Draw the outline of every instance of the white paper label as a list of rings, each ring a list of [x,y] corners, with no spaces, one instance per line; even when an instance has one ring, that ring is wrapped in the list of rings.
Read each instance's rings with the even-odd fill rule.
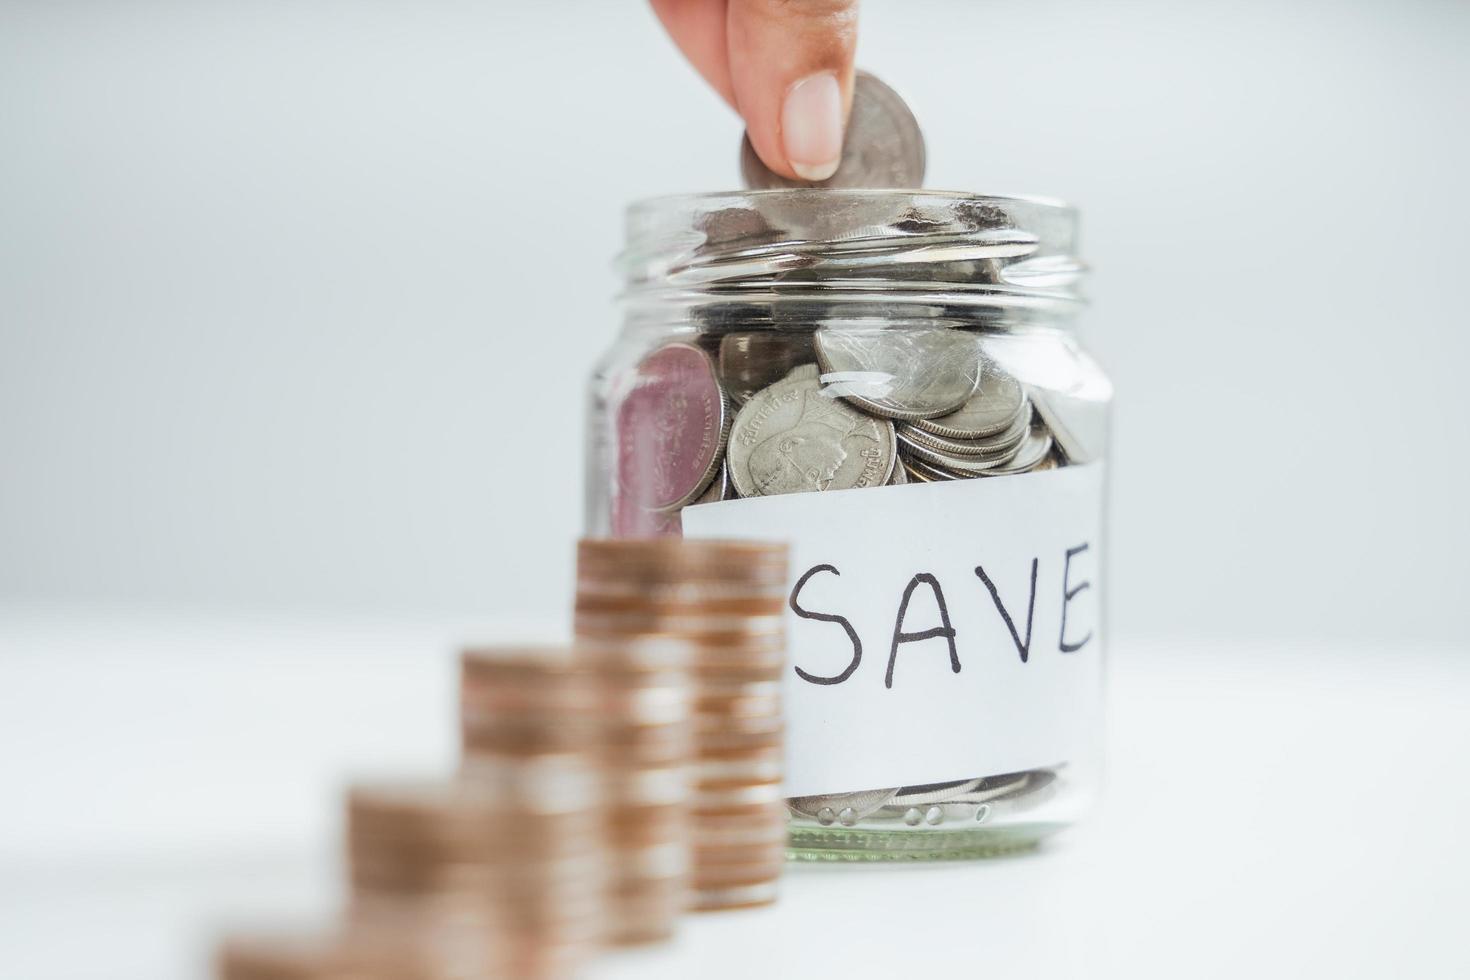
[[[1092,464],[1004,477],[741,499],[685,508],[682,517],[686,537],[789,540],[792,560],[787,619],[791,666],[783,686],[788,723],[786,793],[798,796],[963,779],[1059,764],[1088,750],[1100,728],[1102,644],[1100,613],[1102,464]]]

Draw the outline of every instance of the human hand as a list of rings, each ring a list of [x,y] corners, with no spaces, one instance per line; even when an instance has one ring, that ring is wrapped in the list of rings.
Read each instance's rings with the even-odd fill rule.
[[[743,117],[752,146],[769,169],[788,178],[815,181],[831,177],[840,163],[845,123],[851,105],[857,26],[857,0],[651,0],[652,6],[673,39],[695,68]]]

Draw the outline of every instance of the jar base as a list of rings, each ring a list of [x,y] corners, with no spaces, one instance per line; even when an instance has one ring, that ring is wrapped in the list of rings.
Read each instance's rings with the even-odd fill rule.
[[[1033,849],[1043,840],[1066,828],[1068,824],[1060,822],[1038,822],[1006,826],[955,830],[874,830],[795,826],[789,828],[787,860],[807,862],[942,861],[949,860],[969,860],[1005,856]]]

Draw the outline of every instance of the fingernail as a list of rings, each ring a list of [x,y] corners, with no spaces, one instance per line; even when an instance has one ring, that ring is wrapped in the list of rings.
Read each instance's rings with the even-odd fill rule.
[[[809,76],[796,83],[787,93],[782,112],[782,128],[785,153],[794,171],[804,180],[817,181],[832,177],[840,163],[843,138],[843,120],[840,88],[835,73],[825,72]]]

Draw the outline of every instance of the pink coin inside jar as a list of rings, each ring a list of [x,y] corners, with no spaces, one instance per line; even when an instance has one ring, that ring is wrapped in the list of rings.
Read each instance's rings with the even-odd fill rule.
[[[660,513],[675,510],[699,496],[717,472],[727,432],[728,417],[712,360],[701,349],[677,342],[660,348],[643,360],[635,370],[632,387],[619,406],[617,416],[618,463],[617,496],[613,514],[634,526],[667,526],[667,522],[635,519],[633,511],[639,508]]]
[[[682,521],[678,511],[664,512],[649,509],[634,502],[626,495],[619,493],[613,504],[611,527],[613,536],[621,538],[651,538],[682,535]]]

